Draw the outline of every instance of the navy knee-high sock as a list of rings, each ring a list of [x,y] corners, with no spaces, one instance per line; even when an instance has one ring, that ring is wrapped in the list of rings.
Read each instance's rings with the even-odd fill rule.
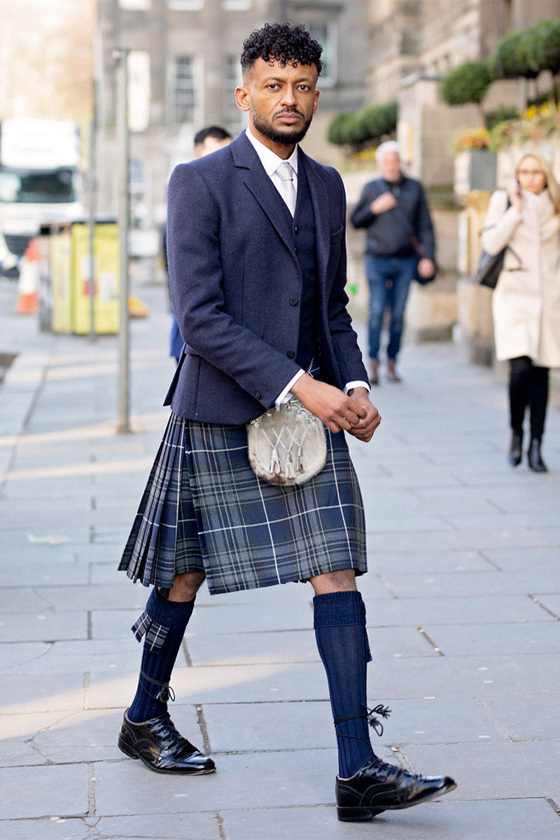
[[[360,593],[356,591],[343,591],[314,596],[314,625],[318,649],[327,674],[331,705],[336,730],[339,765],[339,775],[343,778],[349,778],[374,756],[370,742],[367,714],[367,690],[366,679],[367,663],[370,658],[366,628],[365,607]]]
[[[147,603],[145,611],[133,628],[138,638],[145,634],[139,679],[135,697],[127,712],[129,720],[136,723],[143,722],[162,715],[167,711],[167,701],[170,697],[169,681],[181,644],[185,630],[194,608],[194,600],[187,602],[175,602],[164,599],[154,586]]]

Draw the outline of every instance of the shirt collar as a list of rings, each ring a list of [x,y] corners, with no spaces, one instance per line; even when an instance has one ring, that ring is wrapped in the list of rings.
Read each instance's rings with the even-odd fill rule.
[[[248,127],[246,133],[247,137],[254,147],[265,170],[269,177],[275,173],[277,168],[284,160],[270,150],[251,133]],[[287,160],[298,175],[298,146],[296,145],[292,154]]]

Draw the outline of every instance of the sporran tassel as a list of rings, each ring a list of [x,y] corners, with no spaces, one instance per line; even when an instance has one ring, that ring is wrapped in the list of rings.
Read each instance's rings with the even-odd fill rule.
[[[281,475],[281,464],[276,447],[273,447],[271,455],[270,472],[274,475]]]
[[[287,452],[286,457],[285,472],[287,479],[291,479],[295,478],[295,474],[292,456],[291,452]]]

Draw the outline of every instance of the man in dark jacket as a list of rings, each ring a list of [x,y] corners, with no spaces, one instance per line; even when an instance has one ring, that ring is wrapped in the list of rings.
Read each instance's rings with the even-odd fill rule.
[[[303,27],[269,23],[246,39],[241,61],[244,77],[235,94],[238,107],[249,115],[249,126],[229,146],[174,169],[168,189],[168,257],[173,304],[185,344],[166,402],[172,406],[170,420],[119,568],[152,588],[146,608],[134,625],[135,636],[144,643],[136,695],[125,714],[118,743],[124,753],[160,773],[200,775],[214,772],[214,760],[204,755],[176,730],[166,705],[173,696],[169,681],[199,589],[205,579],[212,595],[303,580],[313,586],[313,621],[320,658],[324,662],[337,738],[339,769],[335,787],[340,820],[368,820],[384,810],[407,808],[450,792],[456,785],[448,776],[422,776],[380,760],[373,752],[368,729],[389,712],[381,704],[371,712],[367,708],[366,666],[370,658],[364,601],[356,585],[356,576],[366,571],[365,518],[359,488],[343,431],[367,443],[382,420],[370,401],[367,373],[346,306],[345,197],[340,174],[308,157],[299,146],[317,108],[321,47]],[[249,463],[246,424],[283,401],[289,392],[325,424],[328,454],[323,471],[299,486],[276,485],[257,478]]]
[[[419,182],[402,174],[399,145],[392,140],[379,145],[376,157],[381,176],[366,184],[351,219],[355,228],[366,228],[366,271],[370,292],[369,337],[370,377],[371,384],[378,384],[379,351],[383,319],[386,308],[390,309],[389,339],[387,349],[387,379],[397,383],[400,379],[396,369],[396,362],[401,343],[405,308],[410,284],[415,275],[425,279],[434,275],[435,240],[433,227],[423,188]]]

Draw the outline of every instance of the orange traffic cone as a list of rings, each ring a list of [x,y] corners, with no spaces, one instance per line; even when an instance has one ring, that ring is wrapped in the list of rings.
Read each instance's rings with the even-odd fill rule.
[[[39,310],[39,299],[38,295],[39,279],[39,263],[38,244],[36,238],[32,238],[30,241],[20,264],[18,286],[18,297],[16,310],[17,314],[37,314]]]

